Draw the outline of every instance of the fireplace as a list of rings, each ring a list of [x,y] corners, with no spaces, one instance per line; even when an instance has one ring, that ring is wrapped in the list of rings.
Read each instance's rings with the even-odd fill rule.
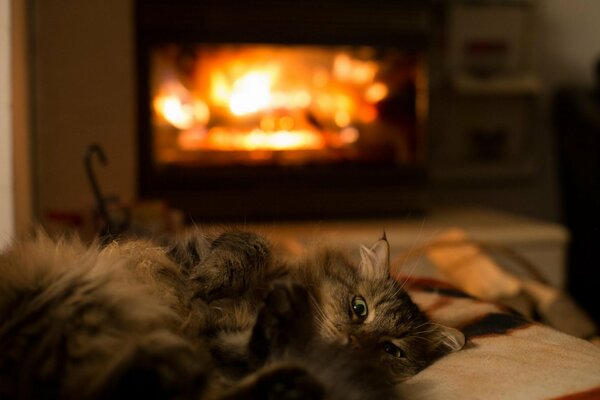
[[[162,197],[197,220],[356,217],[387,215],[422,208],[427,161],[426,132],[428,115],[430,62],[434,12],[429,2],[404,1],[390,2],[327,1],[259,2],[228,1],[214,2],[139,0],[136,15],[139,80],[139,147],[140,197]]]

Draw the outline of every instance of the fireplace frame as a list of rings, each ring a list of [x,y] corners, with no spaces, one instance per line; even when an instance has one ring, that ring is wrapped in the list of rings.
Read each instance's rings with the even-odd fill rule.
[[[156,165],[152,160],[151,120],[149,76],[150,68],[150,49],[157,44],[236,43],[395,46],[408,50],[423,51],[428,59],[434,51],[433,44],[438,35],[436,22],[439,12],[436,1],[408,0],[363,2],[356,0],[295,0],[290,2],[229,0],[211,1],[175,0],[138,0],[135,5],[136,53],[138,84],[138,194],[141,199],[159,198],[184,211],[191,219],[203,221],[223,221],[325,218],[359,218],[389,216],[411,211],[423,210],[427,205],[425,186],[427,178],[427,164],[426,143],[420,143],[420,162],[414,165],[385,166],[363,165],[221,167],[196,169]],[[425,140],[426,121],[422,121],[420,139]]]

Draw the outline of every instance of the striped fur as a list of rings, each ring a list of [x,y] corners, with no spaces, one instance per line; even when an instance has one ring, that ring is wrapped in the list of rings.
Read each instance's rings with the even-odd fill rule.
[[[253,233],[230,231],[208,236],[196,231],[174,241],[123,240],[102,246],[86,246],[76,239],[52,240],[42,233],[16,242],[0,256],[0,398],[56,398],[61,399],[150,398],[239,399],[251,396],[271,396],[282,387],[291,396],[300,394],[327,399],[394,397],[394,391],[384,383],[389,371],[397,381],[413,375],[437,358],[462,346],[461,333],[431,323],[389,273],[389,248],[385,239],[363,250],[362,263],[353,263],[342,253],[328,248],[312,251],[298,262],[282,261],[265,238]],[[281,306],[263,302],[273,291],[274,282],[291,281],[306,289],[307,297],[273,320],[276,326],[285,320],[306,321],[292,330],[277,332],[257,324],[257,318]],[[298,335],[302,331],[310,332],[310,348],[300,351],[292,345],[259,359],[248,346],[259,330],[265,328],[263,347],[273,346],[274,335]],[[363,320],[356,320],[350,302],[358,295],[365,300],[369,311]],[[385,347],[392,344],[402,352],[392,357]]]
[[[176,267],[158,250],[148,243],[138,243],[134,247],[110,245],[102,250],[95,246],[85,247],[77,239],[54,242],[41,233],[34,238],[18,242],[0,256],[0,388],[0,398],[110,398],[117,392],[129,390],[162,394],[166,397],[194,392],[204,382],[208,358],[198,347],[190,344],[183,332],[188,316],[185,304],[185,290],[179,286],[183,281]],[[154,383],[141,388],[135,385],[142,376]]]
[[[353,263],[344,252],[327,247],[315,250],[311,256],[303,260],[295,269],[296,279],[308,288],[313,298],[319,324],[320,336],[341,343],[349,343],[354,347],[365,349],[379,355],[380,362],[392,371],[396,380],[401,381],[415,374],[443,355],[460,349],[464,343],[464,336],[457,330],[433,323],[418,309],[400,283],[389,275],[388,247],[386,241],[380,240],[370,249],[363,249],[362,263]],[[362,321],[352,314],[351,303],[356,296],[361,296],[366,302],[368,313]],[[386,351],[388,344],[393,344],[401,352],[393,355]]]

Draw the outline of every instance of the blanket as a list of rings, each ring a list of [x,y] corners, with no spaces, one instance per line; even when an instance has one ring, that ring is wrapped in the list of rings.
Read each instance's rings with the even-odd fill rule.
[[[480,300],[465,294],[449,285],[433,279],[413,277],[407,280],[405,286],[417,304],[436,322],[459,329],[465,333],[467,341],[464,349],[441,359],[400,386],[401,395],[412,400],[497,399],[564,399],[575,400],[600,399],[600,348],[587,341],[559,332],[547,326],[530,320],[502,305]]]

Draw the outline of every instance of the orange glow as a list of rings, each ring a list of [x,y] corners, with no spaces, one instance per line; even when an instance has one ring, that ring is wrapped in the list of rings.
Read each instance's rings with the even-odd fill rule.
[[[266,72],[251,71],[239,79],[235,81],[229,102],[230,109],[233,114],[239,116],[255,113],[266,109],[271,105],[272,97],[271,88],[273,84],[273,77],[270,73]]]
[[[328,83],[330,78],[329,77],[330,72],[323,68],[316,68],[316,69],[313,75],[313,83],[317,88],[321,88],[326,86]]]
[[[213,129],[208,132],[207,147],[211,149],[218,149],[223,151],[256,150],[313,150],[322,148],[325,145],[322,136],[315,132],[309,131],[286,131],[282,130],[273,132],[266,132],[260,129],[255,129],[249,132],[238,132],[234,133],[221,129]]]
[[[196,122],[204,126],[208,124],[210,117],[210,111],[206,103],[199,99],[195,99],[193,105],[193,114]]]
[[[180,84],[176,82],[166,82],[159,93],[155,98],[153,104],[155,111],[166,121],[175,127],[182,130],[191,128],[194,123],[194,109],[191,103],[191,97],[188,91]]]
[[[373,84],[368,87],[365,93],[365,97],[367,101],[373,104],[378,102],[382,100],[387,96],[389,91],[386,85],[382,83],[378,82]]]
[[[270,116],[266,116],[261,119],[260,124],[261,129],[265,131],[271,131],[275,130],[276,124],[275,119]]]
[[[348,113],[344,111],[337,111],[334,116],[334,118],[335,122],[338,127],[342,128],[350,124],[350,117]]]
[[[205,136],[206,136],[206,131],[202,130],[196,130],[193,129],[189,130],[183,131],[178,135],[177,142],[181,149],[189,151],[198,150],[202,148]]]
[[[232,45],[214,46],[208,45],[199,49],[192,68],[180,72],[169,51],[157,54],[159,68],[153,76],[153,93],[154,125],[157,148],[164,145],[164,154],[180,151],[190,160],[217,159],[219,163],[232,157],[236,160],[264,160],[275,157],[285,157],[293,162],[309,153],[312,161],[349,159],[359,157],[358,144],[390,140],[380,132],[381,125],[389,128],[388,121],[379,121],[378,103],[390,96],[390,86],[399,79],[390,73],[390,65],[372,58],[380,52],[371,49],[367,51],[339,46],[334,49],[316,46],[294,46]],[[289,156],[269,154],[275,151],[287,151]],[[233,154],[257,150],[253,155]],[[292,154],[294,149],[305,151],[302,155]],[[380,124],[374,128],[370,124]]]
[[[357,141],[359,137],[359,133],[357,129],[352,127],[347,127],[340,132],[340,140],[345,144],[349,144],[353,143]]]
[[[211,77],[211,84],[212,88],[211,93],[211,98],[213,103],[218,106],[224,106],[228,105],[231,89],[228,82],[227,77],[220,71],[214,71]]]
[[[334,74],[339,81],[351,81],[356,84],[366,84],[372,82],[378,70],[378,66],[376,62],[370,61],[364,61],[353,59],[348,54],[340,54],[336,56],[334,63]]]
[[[279,126],[282,130],[287,131],[292,130],[295,124],[294,119],[289,116],[284,116],[279,119]]]
[[[335,58],[334,65],[334,69],[333,71],[336,78],[341,81],[348,81],[352,74],[352,62],[350,58],[347,54],[340,54]]]
[[[378,113],[376,108],[372,106],[365,106],[361,108],[359,115],[360,120],[365,123],[370,123],[374,122],[377,118],[378,117]]]

